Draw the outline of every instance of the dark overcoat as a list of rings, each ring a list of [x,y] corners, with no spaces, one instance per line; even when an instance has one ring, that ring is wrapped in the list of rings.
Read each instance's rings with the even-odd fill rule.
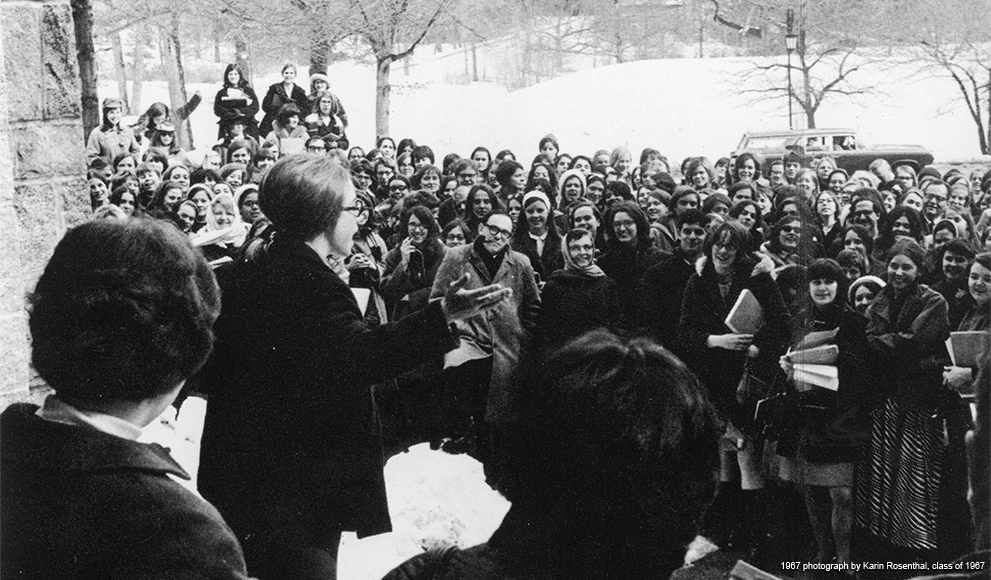
[[[223,284],[223,311],[216,325],[217,341],[214,355],[202,374],[209,400],[202,442],[199,489],[218,508],[239,536],[291,531],[314,544],[338,531],[355,531],[361,537],[391,530],[385,492],[381,436],[370,386],[387,380],[457,346],[438,301],[400,321],[372,328],[366,324],[350,289],[307,244],[278,237],[269,247],[263,262],[240,264]]]
[[[0,421],[0,477],[2,484],[0,531],[3,554],[0,575],[4,578],[54,579],[59,578],[104,578],[229,579],[247,578],[243,554],[236,538],[217,510],[171,477],[190,479],[184,470],[159,445],[140,443],[88,428],[52,422],[36,417],[36,405],[16,404],[5,410]]]

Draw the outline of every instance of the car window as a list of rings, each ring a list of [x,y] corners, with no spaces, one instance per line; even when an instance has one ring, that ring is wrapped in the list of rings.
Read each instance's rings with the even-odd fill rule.
[[[779,151],[784,149],[786,143],[791,137],[787,135],[778,135],[774,136],[751,136],[744,145],[743,149],[750,151]]]
[[[831,145],[826,136],[807,136],[806,139],[805,149],[807,152],[814,151],[825,151],[830,150],[829,145]]]
[[[858,146],[855,135],[849,134],[845,134],[843,135],[838,135],[833,137],[833,151],[839,151],[856,150]]]

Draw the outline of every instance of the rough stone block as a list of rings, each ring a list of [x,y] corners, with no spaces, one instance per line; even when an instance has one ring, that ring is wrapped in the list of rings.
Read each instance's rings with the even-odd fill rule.
[[[30,353],[28,342],[28,330],[26,313],[22,313],[0,316],[0,369],[4,369],[0,376],[0,394],[28,393],[28,389],[30,373],[29,367]]]
[[[21,250],[21,233],[18,217],[12,205],[0,206],[0,316],[15,313],[23,310],[24,302],[24,284],[22,275],[23,271],[20,260]]]
[[[19,180],[45,178],[57,175],[70,176],[84,175],[86,168],[85,146],[79,138],[81,131],[81,120],[43,123],[29,123],[12,126],[12,147],[14,155],[14,177]]]
[[[2,89],[8,100],[11,120],[21,120],[42,119],[44,108],[44,86],[42,48],[40,28],[41,5],[10,4],[0,3],[0,20],[3,24],[0,31],[3,35],[4,51],[3,65],[6,73],[5,83]]]
[[[54,184],[61,198],[61,211],[63,218],[61,226],[66,229],[77,226],[91,219],[92,213],[87,182],[83,175],[75,178],[62,180]]]
[[[61,203],[57,203],[58,192],[52,182],[38,182],[30,184],[20,184],[15,189],[15,201],[14,206],[17,213],[20,231],[20,258],[22,275],[38,275],[52,254],[61,234],[57,222],[57,210]]]
[[[77,117],[81,114],[80,93],[80,82],[77,67],[76,48],[72,16],[68,3],[62,4],[48,4],[44,6],[41,25],[42,56],[44,67],[43,71],[45,114],[45,118]]]

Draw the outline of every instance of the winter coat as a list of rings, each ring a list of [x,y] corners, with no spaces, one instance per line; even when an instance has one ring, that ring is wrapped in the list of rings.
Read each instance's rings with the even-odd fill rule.
[[[259,135],[267,135],[273,130],[273,123],[279,110],[282,106],[291,102],[296,104],[300,111],[307,111],[308,98],[303,89],[299,86],[294,84],[291,95],[288,95],[282,82],[278,82],[270,86],[262,102],[261,107],[265,114],[259,128]]]
[[[223,139],[225,135],[225,128],[223,122],[224,117],[236,110],[247,116],[245,127],[245,134],[254,137],[259,136],[259,129],[256,117],[260,108],[260,103],[253,88],[245,83],[237,87],[250,102],[247,106],[237,107],[235,101],[225,101],[224,98],[228,96],[229,87],[225,86],[218,91],[214,99],[213,112],[221,120],[217,139]]]
[[[438,239],[432,238],[424,242],[429,246],[419,250],[423,257],[423,270],[418,272],[410,272],[407,266],[402,265],[402,256],[400,248],[396,247],[389,251],[384,260],[384,268],[380,285],[381,293],[391,315],[396,304],[405,296],[416,292],[426,290],[424,299],[429,295],[441,263],[447,249]]]
[[[790,316],[783,299],[770,274],[756,267],[749,257],[734,268],[728,294],[725,298],[721,295],[717,275],[710,260],[702,260],[686,285],[679,324],[679,339],[684,360],[706,386],[711,400],[723,417],[731,421],[737,428],[746,429],[753,423],[753,409],[736,402],[736,393],[747,359],[745,352],[707,347],[708,336],[732,333],[724,321],[744,288],[751,291],[763,309],[765,324],[754,336],[753,344],[758,347],[760,355],[749,363],[754,376],[769,383],[784,376],[777,362],[787,348],[790,335]]]
[[[939,293],[947,302],[949,326],[951,330],[958,327],[973,300],[968,291],[966,278],[961,284],[955,284],[944,278],[929,287]]]
[[[215,326],[216,348],[202,375],[201,385],[210,397],[202,441],[199,490],[218,507],[239,538],[273,533],[276,528],[298,530],[301,536],[328,537],[339,531],[357,531],[359,538],[391,530],[384,483],[382,443],[370,386],[394,377],[448,351],[457,344],[438,302],[395,323],[369,328],[350,289],[312,248],[301,242],[277,237],[270,245],[262,262],[237,264],[223,287],[224,308]]]
[[[548,233],[544,241],[543,251],[538,255],[537,248],[537,242],[527,233],[521,238],[513,237],[510,242],[512,249],[528,257],[533,268],[541,281],[546,282],[551,274],[555,271],[565,267],[561,247],[561,237]]]
[[[306,116],[304,120],[309,137],[332,138],[338,143],[338,148],[346,150],[349,146],[349,141],[345,133],[345,127],[336,117],[332,116],[327,120],[314,113]]]
[[[639,308],[638,293],[644,273],[652,266],[658,263],[664,255],[661,251],[649,244],[641,244],[635,249],[619,244],[613,244],[610,248],[597,262],[601,269],[612,279],[617,283],[618,294],[623,313],[624,327],[631,330],[642,327],[643,321]]]
[[[189,475],[159,445],[140,443],[93,429],[49,421],[36,416],[37,405],[15,404],[7,408],[0,419],[0,477],[3,489],[0,528],[4,552],[0,572],[4,578],[133,578],[194,579],[247,578],[243,554],[235,536],[215,508],[171,478],[189,479]]]
[[[638,294],[639,305],[642,321],[649,334],[664,346],[677,354],[680,350],[678,332],[684,291],[688,281],[695,272],[695,261],[689,262],[680,248],[676,247],[673,254],[664,255],[659,262],[646,270]]]
[[[619,328],[623,320],[616,282],[606,276],[591,277],[565,269],[559,269],[551,274],[541,293],[541,308],[537,324],[537,340],[540,350],[548,351],[561,346],[588,331],[599,328]]]
[[[518,419],[523,354],[536,323],[541,303],[532,267],[527,257],[509,249],[494,277],[490,274],[473,243],[462,246],[448,249],[438,271],[431,294],[431,299],[443,296],[450,284],[467,272],[471,277],[465,288],[469,290],[492,284],[498,284],[513,290],[512,296],[489,311],[455,323],[462,339],[475,342],[479,347],[492,352],[493,366],[486,411],[486,420],[490,422],[512,422]]]
[[[949,328],[947,303],[939,293],[922,284],[915,284],[901,296],[895,297],[893,286],[889,283],[875,298],[867,310],[867,335],[879,381],[879,387],[906,404],[931,409],[938,407],[944,399],[946,389],[942,387],[943,367],[950,363],[944,342],[948,336]]]
[[[840,306],[821,310],[811,306],[795,316],[792,343],[796,343],[809,333],[838,329],[835,340],[830,343],[837,345],[839,352],[837,363],[839,387],[836,392],[821,388],[815,388],[797,394],[798,401],[803,407],[802,414],[799,452],[806,461],[818,463],[855,462],[860,458],[861,448],[869,437],[871,391],[875,388],[870,361],[870,350],[866,338],[866,319],[845,303]]]
[[[302,123],[291,129],[287,126],[283,125],[277,118],[272,123],[272,131],[268,133],[265,141],[269,142],[272,141],[279,143],[280,155],[284,155],[282,140],[290,138],[297,139],[306,139],[308,135],[306,128]]]
[[[93,129],[88,138],[86,147],[87,159],[87,165],[97,158],[104,158],[109,165],[118,154],[126,152],[137,157],[140,151],[139,146],[132,131],[118,127],[109,127],[102,125]]]

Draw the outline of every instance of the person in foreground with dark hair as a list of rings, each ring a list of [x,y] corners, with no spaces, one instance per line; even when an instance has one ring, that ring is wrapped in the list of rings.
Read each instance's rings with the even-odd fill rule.
[[[190,478],[161,446],[136,442],[142,430],[170,406],[185,382],[205,362],[213,343],[212,325],[220,310],[219,290],[208,264],[176,227],[153,220],[93,220],[68,232],[57,247],[29,301],[33,365],[54,391],[41,407],[15,403],[0,416],[3,557],[0,572],[4,578],[246,578],[245,564],[239,543],[216,509],[172,478]]]
[[[712,474],[717,462],[717,430],[714,412],[694,375],[670,353],[646,338],[625,340],[608,331],[594,331],[574,340],[552,355],[529,380],[527,417],[509,436],[505,452],[510,459],[502,491],[513,506],[488,542],[462,551],[431,552],[412,558],[386,575],[385,580],[444,579],[475,580],[506,580],[530,578],[663,579],[683,564],[686,548],[695,536],[696,523],[715,489]]]
[[[370,387],[415,368],[457,346],[458,336],[449,325],[500,305],[512,291],[492,284],[465,290],[469,275],[452,277],[428,306],[395,322],[371,328],[366,322],[351,290],[329,265],[350,255],[360,216],[367,208],[359,203],[349,171],[332,157],[302,154],[284,157],[268,170],[260,186],[260,206],[274,229],[270,243],[254,250],[253,259],[237,264],[224,284],[224,310],[217,324],[217,350],[201,376],[209,401],[201,447],[200,491],[217,506],[242,541],[250,573],[264,579],[335,579],[340,533],[355,530],[360,538],[392,530],[385,490],[382,438]]]

